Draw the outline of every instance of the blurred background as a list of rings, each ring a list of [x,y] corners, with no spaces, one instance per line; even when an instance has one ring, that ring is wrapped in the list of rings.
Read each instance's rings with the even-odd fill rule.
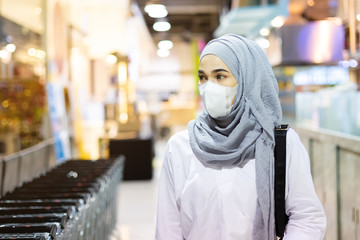
[[[197,69],[200,52],[209,40],[227,33],[234,33],[248,37],[261,46],[267,56],[279,83],[279,95],[283,111],[283,122],[296,129],[309,153],[316,190],[326,210],[328,221],[326,239],[360,239],[359,219],[360,199],[357,193],[360,189],[360,109],[360,2],[355,0],[0,0],[0,158],[1,195],[5,196],[19,186],[45,173],[50,169],[71,159],[90,160],[104,159],[126,155],[123,176],[117,188],[117,210],[116,225],[108,235],[110,239],[137,240],[154,239],[157,194],[157,182],[167,139],[176,132],[187,128],[187,123],[202,111],[203,106],[197,91]]]

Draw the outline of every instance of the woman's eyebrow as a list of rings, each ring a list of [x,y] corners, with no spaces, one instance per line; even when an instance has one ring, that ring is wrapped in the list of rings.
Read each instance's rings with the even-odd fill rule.
[[[224,69],[216,69],[211,72],[215,72],[215,73],[224,71],[225,72],[230,72]]]
[[[224,69],[215,69],[211,72],[215,73],[225,71],[223,72],[228,72],[228,73],[230,72]],[[198,74],[205,74],[203,70],[198,70]]]

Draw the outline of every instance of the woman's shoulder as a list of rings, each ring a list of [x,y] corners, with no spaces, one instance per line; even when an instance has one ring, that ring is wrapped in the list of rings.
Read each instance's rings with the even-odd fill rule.
[[[182,130],[177,132],[170,137],[168,143],[170,145],[177,145],[187,143],[189,142],[189,139],[188,130]]]
[[[172,154],[174,158],[180,158],[182,162],[186,160],[185,159],[189,160],[193,154],[192,149],[190,145],[188,132],[187,130],[183,130],[183,131],[176,132],[175,134],[171,136],[167,144],[168,146],[168,151]]]
[[[288,132],[287,133],[287,142],[292,145],[297,144],[301,142],[300,138],[298,134],[293,128],[289,128]]]
[[[293,158],[295,154],[299,159],[304,159],[305,162],[309,161],[308,160],[308,153],[300,137],[296,131],[294,129],[290,128],[288,131],[287,138],[287,147],[289,150],[289,152]]]
[[[168,141],[167,146],[167,154],[168,158],[176,172],[181,175],[185,174],[186,177],[188,174],[190,164],[194,157],[189,141],[188,131],[187,130],[183,130],[183,131],[176,132],[176,133],[172,135]]]
[[[290,138],[294,138],[298,137],[298,136],[297,132],[292,128],[290,126],[287,133],[289,137],[290,135]]]

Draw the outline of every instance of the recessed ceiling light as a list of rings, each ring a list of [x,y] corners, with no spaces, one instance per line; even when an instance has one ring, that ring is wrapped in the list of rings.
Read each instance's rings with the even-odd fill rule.
[[[151,5],[147,5],[145,8],[146,13],[147,12],[150,17],[155,18],[162,18],[167,16],[168,15],[168,11],[167,11],[165,6],[161,4],[155,4]]]
[[[161,49],[171,49],[173,46],[173,42],[169,40],[163,40],[158,43],[158,47]]]
[[[161,31],[159,32],[166,31],[170,30],[171,26],[169,22],[161,21],[159,22],[155,22],[153,25],[153,29],[156,31]]]
[[[168,57],[170,55],[170,51],[167,49],[158,49],[157,51],[157,55],[160,57]]]
[[[147,13],[158,10],[159,9],[165,9],[165,6],[163,4],[153,3],[149,3],[151,4],[146,4],[145,8],[144,9],[145,12]]]

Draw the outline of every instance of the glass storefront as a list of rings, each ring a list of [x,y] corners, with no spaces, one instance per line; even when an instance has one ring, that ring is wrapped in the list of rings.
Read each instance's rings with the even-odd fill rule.
[[[0,115],[0,140],[2,147],[0,154],[8,154],[32,146],[48,137],[46,93],[45,87],[46,79],[46,53],[44,47],[44,19],[43,4],[42,0],[35,0],[31,1],[23,0],[2,0],[0,7],[1,12],[0,21]]]
[[[297,66],[275,67],[274,71],[279,83],[279,96],[283,110],[285,122],[299,124],[311,127],[333,130],[351,135],[360,136],[360,95],[357,89],[357,84],[350,82],[350,69],[342,66]]]

